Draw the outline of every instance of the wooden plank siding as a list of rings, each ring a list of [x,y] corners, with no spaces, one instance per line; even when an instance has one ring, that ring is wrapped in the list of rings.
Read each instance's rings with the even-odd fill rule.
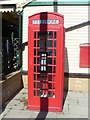
[[[69,5],[71,6],[66,5],[68,6],[58,6],[58,13],[62,14],[64,17],[64,26],[66,31],[65,36],[65,57],[64,68],[64,72],[69,73],[88,73],[89,68],[80,68],[79,65],[79,51],[80,53],[79,45],[82,43],[88,43],[88,24],[84,25],[83,24],[88,21],[88,5],[82,6],[81,5],[73,6]],[[36,13],[43,12],[54,12],[54,7],[52,6],[28,6],[24,8],[23,13],[23,43],[28,41],[28,16],[30,16]],[[23,52],[23,70],[27,71],[28,69],[28,47],[26,46],[24,51]],[[78,27],[75,27],[76,26]]]

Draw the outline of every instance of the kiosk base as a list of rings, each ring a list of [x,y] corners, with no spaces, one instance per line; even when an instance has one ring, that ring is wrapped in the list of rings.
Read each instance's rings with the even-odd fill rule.
[[[29,105],[28,104],[27,109],[30,110],[42,111],[49,112],[62,112],[62,108],[60,107],[61,108],[55,107],[48,107],[48,109],[43,106],[42,108],[39,106]]]

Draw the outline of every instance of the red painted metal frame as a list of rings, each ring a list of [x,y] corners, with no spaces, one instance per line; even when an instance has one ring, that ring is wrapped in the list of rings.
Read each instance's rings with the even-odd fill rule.
[[[64,35],[65,34],[63,24],[63,16],[59,14],[55,13],[40,13],[29,17],[28,34],[28,104],[27,108],[31,110],[40,110],[47,111],[60,112],[62,111],[63,99],[63,88],[64,72],[64,48],[65,44]],[[32,20],[36,20],[35,19],[39,20],[40,18],[43,19],[47,19],[43,16],[45,16],[45,14],[47,14],[47,18],[51,20],[59,20],[59,24],[51,25],[53,24],[48,24],[47,27],[47,31],[56,31],[57,35],[56,48],[56,72],[55,94],[55,98],[51,97],[52,98],[47,98],[35,97],[34,94],[34,87],[33,89],[34,83],[33,77],[34,69],[34,31],[40,31],[40,29],[44,32],[45,30],[45,25],[43,24],[41,29],[40,26],[40,24],[32,24]],[[54,49],[53,51],[53,56],[54,54]],[[36,58],[37,58],[37,54],[36,53]],[[48,108],[48,109],[46,108],[47,106]],[[54,41],[53,44],[54,46]],[[37,63],[37,59],[36,60]],[[54,64],[53,62],[52,64]],[[42,109],[41,107],[42,105]],[[37,45],[37,42],[36,43]],[[53,68],[52,69],[53,71]],[[37,70],[36,71],[37,73]],[[37,81],[37,78],[36,79]],[[48,79],[47,80],[48,82]]]
[[[84,43],[80,45],[80,55],[79,64],[80,68],[90,68],[90,43]]]

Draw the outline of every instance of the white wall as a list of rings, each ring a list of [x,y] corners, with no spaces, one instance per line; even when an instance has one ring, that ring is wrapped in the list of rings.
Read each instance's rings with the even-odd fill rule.
[[[66,72],[73,73],[88,73],[88,69],[86,68],[79,68],[79,45],[82,43],[87,43],[88,41],[88,26],[83,26],[85,27],[78,28],[74,30],[66,32],[65,35],[65,67],[64,71]],[[64,27],[67,28],[77,25],[81,23],[87,22],[88,20],[88,6],[59,6],[58,9],[58,13],[62,14],[64,17]],[[54,12],[54,7],[52,6],[31,6],[33,7],[28,7],[24,8],[23,19],[23,43],[27,41],[28,41],[28,16],[30,16],[36,13],[43,12]],[[28,68],[28,47],[26,47],[24,52],[23,53],[23,70],[27,70]],[[67,56],[66,53],[66,48],[67,50]]]

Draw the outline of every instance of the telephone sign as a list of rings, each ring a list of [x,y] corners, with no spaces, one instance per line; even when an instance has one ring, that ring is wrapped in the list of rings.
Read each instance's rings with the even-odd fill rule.
[[[36,24],[59,24],[59,20],[33,20],[33,22],[31,23]]]

